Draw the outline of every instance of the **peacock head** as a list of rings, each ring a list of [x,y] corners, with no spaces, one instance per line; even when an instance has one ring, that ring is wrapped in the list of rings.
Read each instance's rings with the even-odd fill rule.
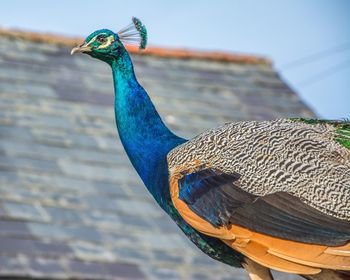
[[[139,49],[145,49],[147,42],[147,31],[145,27],[138,18],[132,17],[132,23],[115,34],[112,30],[105,29],[97,30],[89,35],[82,44],[72,49],[71,52],[72,55],[76,53],[85,53],[95,58],[108,62],[112,59],[118,57],[124,48],[123,43],[127,44],[138,45]]]

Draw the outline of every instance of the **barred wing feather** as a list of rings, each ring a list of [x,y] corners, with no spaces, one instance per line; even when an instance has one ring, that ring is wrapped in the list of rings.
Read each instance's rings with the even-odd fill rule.
[[[309,123],[299,120],[276,120],[260,122],[241,122],[229,124],[207,132],[176,148],[169,153],[168,158],[170,177],[170,191],[174,205],[187,222],[202,233],[219,238],[231,247],[264,266],[292,273],[311,274],[318,273],[321,268],[350,271],[350,157],[348,148],[344,145],[347,135],[339,137],[339,123]]]

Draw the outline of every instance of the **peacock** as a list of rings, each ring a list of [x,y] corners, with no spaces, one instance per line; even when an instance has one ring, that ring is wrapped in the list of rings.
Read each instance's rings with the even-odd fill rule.
[[[314,119],[294,118],[263,121],[242,121],[229,123],[207,131],[189,140],[177,136],[165,125],[147,93],[135,77],[132,61],[124,45],[132,43],[144,49],[147,43],[147,30],[138,18],[132,18],[132,23],[117,33],[107,29],[98,30],[89,35],[82,44],[72,49],[71,54],[84,53],[107,63],[112,67],[115,95],[115,117],[120,139],[131,162],[148,190],[160,206],[174,221],[183,232],[199,249],[212,258],[229,265],[246,269],[252,280],[273,280],[270,269],[301,275],[307,279],[350,279],[350,120],[331,121]]]

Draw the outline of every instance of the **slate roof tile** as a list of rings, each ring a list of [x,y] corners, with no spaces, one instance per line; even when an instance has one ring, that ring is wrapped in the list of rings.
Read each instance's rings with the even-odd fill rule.
[[[48,276],[48,275],[53,278],[58,279],[63,279],[67,278],[68,275],[66,274],[64,266],[54,260],[52,260],[45,258],[31,258],[25,263],[28,267],[28,271],[30,275],[35,278],[44,278]]]
[[[1,220],[0,223],[0,236],[20,237],[28,237],[30,236],[30,232],[25,222],[21,221],[5,220]],[[3,210],[2,211],[1,216],[4,217],[8,214]]]
[[[7,30],[0,30],[0,256],[0,277],[63,279],[81,278],[88,279],[184,279],[228,279],[235,275],[235,279],[248,279],[244,272],[216,262],[204,255],[187,240],[176,226],[161,210],[144,187],[123,151],[115,127],[113,107],[113,85],[109,67],[103,63],[81,56],[69,56],[70,47],[79,43],[80,39]],[[192,137],[206,129],[234,120],[257,119],[297,116],[314,117],[312,112],[280,77],[268,59],[252,56],[152,48],[139,54],[135,48],[130,48],[138,77],[151,96],[166,123],[181,136]],[[284,274],[279,274],[281,279],[287,279]]]
[[[7,277],[25,277],[29,276],[29,273],[25,264],[22,258],[16,258],[18,257],[4,255],[0,255],[0,271],[1,275],[5,275]]]
[[[6,213],[9,218],[13,219],[28,220],[35,221],[44,222],[49,220],[49,217],[45,210],[40,206],[42,205],[33,205],[20,203],[8,202],[3,202],[2,206],[5,210]]]

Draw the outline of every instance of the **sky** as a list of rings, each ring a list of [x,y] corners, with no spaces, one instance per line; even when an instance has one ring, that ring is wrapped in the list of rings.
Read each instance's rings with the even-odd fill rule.
[[[188,0],[166,1],[157,0],[137,1],[118,0],[82,1],[63,0],[57,1],[31,0],[2,1],[0,12],[0,26],[4,27],[85,37],[96,29],[107,28],[117,31],[128,24],[132,16],[139,17],[147,27],[150,45],[168,47],[183,47],[197,50],[220,51],[266,56],[271,59],[282,77],[320,117],[331,119],[350,118],[350,1],[346,0],[254,0],[220,0],[210,1]]]

